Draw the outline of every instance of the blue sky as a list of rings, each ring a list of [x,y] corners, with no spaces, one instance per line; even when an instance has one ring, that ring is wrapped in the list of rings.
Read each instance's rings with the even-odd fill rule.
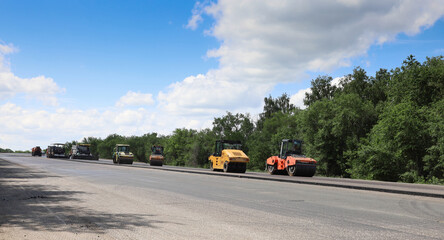
[[[174,129],[183,127],[199,129],[211,126],[212,118],[224,115],[226,111],[250,113],[254,116],[261,111],[263,97],[270,95],[277,97],[286,91],[292,98],[292,102],[301,107],[302,96],[310,86],[310,80],[319,75],[329,75],[336,78],[352,72],[354,67],[361,66],[372,76],[380,67],[390,69],[399,66],[408,55],[413,54],[422,62],[426,56],[444,55],[444,5],[440,0],[414,1],[386,1],[376,2],[364,0],[312,1],[254,1],[250,0],[190,1],[17,1],[1,0],[0,5],[0,109],[0,148],[28,149],[35,145],[45,146],[53,142],[79,140],[88,136],[105,137],[109,134],[140,135],[149,132],[168,134]]]
[[[217,66],[217,61],[210,59],[202,59],[206,51],[217,46],[217,41],[213,38],[204,36],[203,31],[194,31],[184,28],[193,8],[195,1],[133,1],[131,5],[126,5],[119,1],[19,1],[2,1],[0,18],[4,23],[12,20],[13,24],[0,25],[1,39],[4,43],[11,43],[20,50],[10,57],[11,69],[17,76],[28,77],[43,75],[53,78],[59,85],[69,89],[60,100],[66,104],[75,104],[85,108],[92,101],[97,102],[96,106],[107,107],[109,101],[115,101],[115,96],[124,95],[128,90],[139,91],[159,91],[169,83],[181,80],[188,76],[204,72],[209,68]],[[118,87],[123,81],[126,86],[122,88]]]

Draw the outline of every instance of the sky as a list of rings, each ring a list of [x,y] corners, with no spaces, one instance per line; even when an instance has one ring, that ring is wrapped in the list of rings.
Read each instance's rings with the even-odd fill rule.
[[[291,97],[291,102],[301,108],[305,107],[302,102],[305,92],[309,91],[311,80],[321,75],[329,75],[336,79],[350,73],[359,65],[372,77],[380,68],[391,69],[399,67],[410,54],[422,62],[428,57],[444,55],[444,4],[442,0],[388,0],[384,1],[362,0],[284,0],[280,1],[250,0],[221,0],[217,1],[165,0],[126,1],[92,0],[61,1],[57,0],[0,0],[0,148],[10,148],[14,150],[28,150],[37,145],[45,147],[54,142],[78,141],[90,136],[104,138],[113,133],[129,136],[155,132],[166,136],[177,128],[201,129],[211,127],[215,117],[221,117],[229,111],[233,113],[250,113],[253,118],[262,111],[264,96],[280,97],[285,92]]]

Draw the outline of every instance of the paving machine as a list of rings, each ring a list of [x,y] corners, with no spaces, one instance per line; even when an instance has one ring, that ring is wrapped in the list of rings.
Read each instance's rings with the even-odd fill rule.
[[[94,160],[98,160],[99,158],[98,156],[94,156],[91,152],[90,149],[91,145],[90,144],[86,144],[80,143],[81,144],[76,144],[72,146],[70,153],[70,159],[79,159]]]
[[[134,156],[132,152],[130,152],[130,145],[126,144],[116,144],[116,145],[113,151],[113,163],[116,164],[133,164],[133,162]]]
[[[231,172],[244,173],[246,172],[247,164],[249,161],[249,157],[241,150],[242,146],[240,141],[221,140],[217,140],[215,144],[215,152],[209,157],[210,165],[210,169],[214,171],[221,170],[225,172]]]
[[[282,172],[287,172],[291,176],[302,176],[311,177],[315,174],[316,170],[316,160],[307,157],[302,154],[302,140],[283,139],[281,143],[280,154],[279,156],[273,156],[268,158],[266,162],[266,169],[268,173],[272,174],[276,174]]]
[[[163,153],[164,149],[163,146],[157,145],[155,145],[151,147],[152,153],[149,158],[149,162],[151,166],[162,166],[164,161],[164,157]]]
[[[49,158],[67,158],[68,156],[66,155],[65,148],[65,144],[59,143],[55,143],[49,146],[48,147],[46,153],[46,157]]]

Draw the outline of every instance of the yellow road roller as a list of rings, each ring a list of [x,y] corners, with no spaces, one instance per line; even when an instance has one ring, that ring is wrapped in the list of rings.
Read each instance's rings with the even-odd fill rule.
[[[224,140],[217,140],[215,144],[215,150],[213,154],[209,157],[210,165],[210,169],[214,171],[234,172],[239,173],[246,173],[247,163],[249,162],[249,158],[242,150],[242,145],[240,141]]]
[[[134,156],[132,152],[130,152],[130,145],[126,144],[116,144],[116,145],[113,151],[113,163],[116,164],[133,164],[133,162]]]

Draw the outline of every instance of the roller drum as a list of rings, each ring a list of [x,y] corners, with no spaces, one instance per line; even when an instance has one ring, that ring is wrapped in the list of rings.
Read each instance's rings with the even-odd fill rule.
[[[295,176],[301,176],[310,177],[314,176],[314,175],[316,171],[316,165],[310,164],[296,164]]]
[[[150,165],[153,166],[162,166],[163,165],[163,161],[161,160],[150,160]]]

